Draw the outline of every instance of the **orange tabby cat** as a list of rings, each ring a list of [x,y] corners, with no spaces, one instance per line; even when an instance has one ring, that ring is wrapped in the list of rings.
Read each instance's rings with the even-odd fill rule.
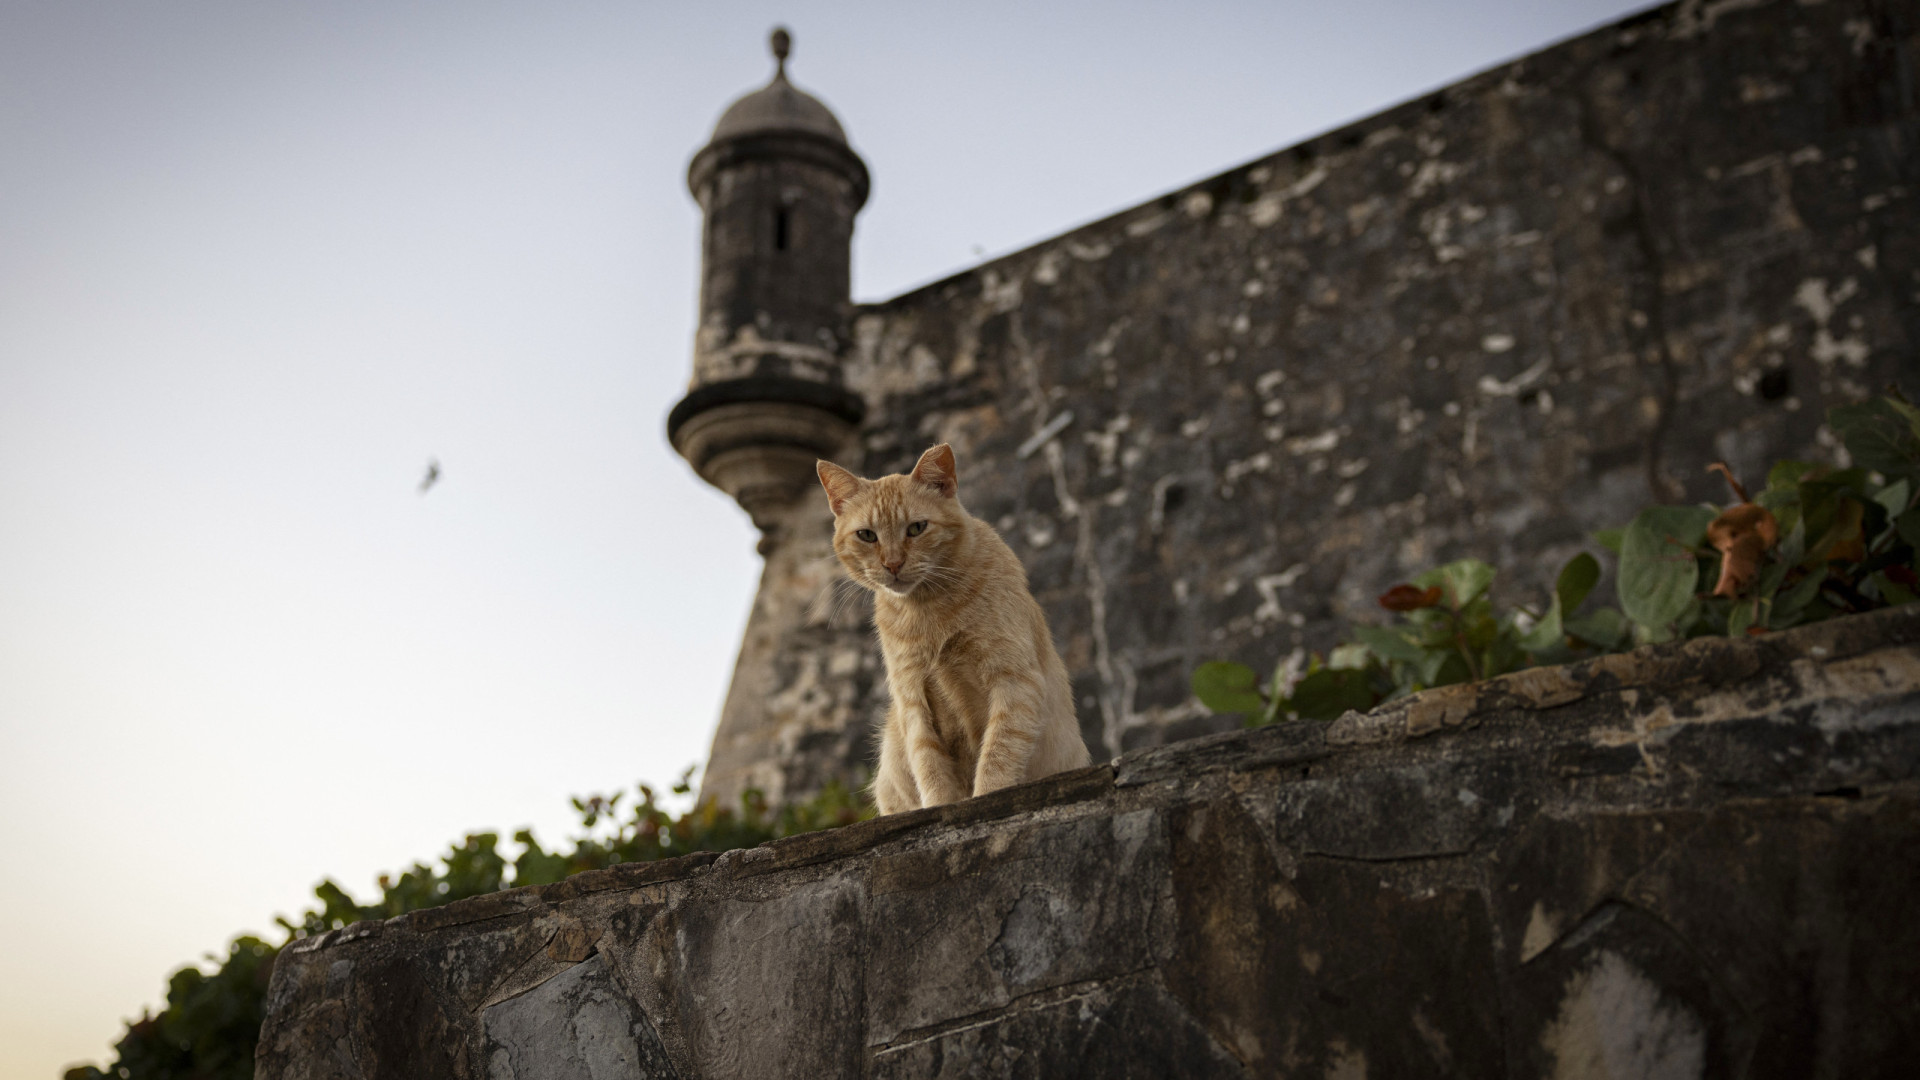
[[[883,730],[874,794],[880,814],[948,803],[1090,763],[1075,717],[1067,672],[1054,647],[1044,614],[1029,592],[1024,567],[995,531],[960,506],[953,450],[943,443],[923,453],[911,473],[866,480],[823,460],[816,467],[835,517],[834,550],[855,582],[875,593],[875,617],[892,699]]]

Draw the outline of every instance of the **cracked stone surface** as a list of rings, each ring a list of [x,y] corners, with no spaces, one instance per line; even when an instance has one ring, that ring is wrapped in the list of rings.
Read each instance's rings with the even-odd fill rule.
[[[595,956],[574,964],[529,992],[484,1010],[483,1025],[488,1045],[488,1080],[678,1080],[650,1024],[612,981],[602,958]]]
[[[1383,618],[1373,599],[1396,581],[1467,555],[1499,566],[1504,599],[1538,605],[1564,561],[1647,504],[1727,497],[1704,465],[1722,459],[1752,484],[1780,457],[1835,460],[1841,448],[1821,425],[1827,406],[1861,399],[1920,370],[1920,213],[1920,12],[1891,0],[1714,0],[1657,8],[856,313],[843,376],[868,402],[868,419],[840,463],[870,476],[903,470],[937,440],[955,445],[964,501],[1021,555],[1067,664],[1093,760],[1223,729],[1188,696],[1189,673],[1207,659],[1235,659],[1263,671],[1294,649],[1330,649],[1344,625]],[[884,707],[884,676],[860,596],[837,598],[824,499],[789,508],[775,534],[702,790],[729,803],[750,785],[781,802],[865,772],[871,726]]]
[[[807,1077],[1782,1077],[1905,1077],[1920,1048],[1920,604],[1745,640],[1701,640],[1421,694],[1362,715],[1207,736],[972,800],[730,853],[619,867],[304,939],[279,954],[257,1058],[261,1080],[477,1080]]]

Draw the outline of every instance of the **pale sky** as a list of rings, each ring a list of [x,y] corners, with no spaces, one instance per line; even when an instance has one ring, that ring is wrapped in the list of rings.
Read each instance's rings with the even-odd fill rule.
[[[10,883],[0,894],[0,1080],[51,1080],[70,1063],[105,1060],[124,1019],[162,1001],[169,971],[304,906],[323,875],[367,897],[376,873],[432,857],[464,832],[532,825],[551,843],[570,828],[568,796],[670,780],[705,755],[759,569],[746,517],[671,453],[662,426],[689,373],[700,221],[683,173],[723,107],[770,76],[765,33],[780,21],[794,29],[793,80],[833,107],[875,178],[855,239],[855,297],[879,300],[1347,122],[1644,6],[1619,0],[1499,0],[1135,4],[473,3],[8,0],[0,6],[0,802]],[[425,496],[416,489],[431,456],[444,476]]]

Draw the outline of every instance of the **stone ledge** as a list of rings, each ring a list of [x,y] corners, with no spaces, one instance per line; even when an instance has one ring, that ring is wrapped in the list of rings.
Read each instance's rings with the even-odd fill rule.
[[[1868,1075],[1915,1049],[1920,1020],[1920,926],[1909,916],[1920,865],[1920,606],[1746,640],[1691,642],[1419,695],[1368,714],[1221,735],[1152,750],[987,797],[734,852],[616,868],[330,933],[286,949],[276,967],[258,1057],[261,1078],[947,1076],[957,1063],[1027,1062],[1041,1074],[1198,1076],[1315,1075],[1363,1060],[1372,1075],[1537,1075],[1573,1066],[1597,1039],[1637,1048],[1636,1066],[1730,1071],[1777,1058],[1779,1075]]]
[[[1438,688],[1388,703],[1365,714],[1350,712],[1334,721],[1324,737],[1333,745],[1368,745],[1424,737],[1445,728],[1474,725],[1485,715],[1511,710],[1549,710],[1602,694],[1615,694],[1647,687],[1720,686],[1751,677],[1759,672],[1801,661],[1829,662],[1849,658],[1871,649],[1913,643],[1919,626],[1910,607],[1822,623],[1755,639],[1701,638],[1667,646],[1653,645],[1562,666],[1527,669],[1478,683]]]
[[[1863,682],[1920,690],[1920,653],[1906,647],[1920,642],[1920,605],[1911,605],[1743,640],[1706,638],[1639,649],[1560,666],[1529,669],[1478,683],[1437,688],[1384,704],[1367,713],[1351,711],[1332,721],[1302,721],[1211,736],[1130,752],[1109,765],[1097,765],[956,803],[776,840],[755,848],[687,856],[585,872],[555,884],[512,889],[376,922],[363,923],[296,942],[290,948],[304,952],[366,938],[396,923],[420,933],[533,911],[599,892],[686,880],[714,871],[730,878],[746,878],[854,856],[922,830],[970,825],[1100,798],[1122,788],[1225,770],[1243,772],[1313,764],[1350,749],[1379,747],[1477,726],[1504,713],[1539,713],[1587,700],[1645,689],[1673,690],[1695,686],[1718,687],[1799,663],[1817,663],[1840,674],[1826,688],[1838,694],[1860,689]],[[1842,662],[1875,654],[1865,667]],[[1883,683],[1889,667],[1900,681]]]

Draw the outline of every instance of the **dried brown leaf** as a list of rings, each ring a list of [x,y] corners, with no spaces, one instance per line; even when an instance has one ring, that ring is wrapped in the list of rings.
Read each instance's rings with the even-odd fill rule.
[[[1749,503],[1751,499],[1746,490],[1734,476],[1729,466],[1723,462],[1715,462],[1707,466],[1706,471],[1720,473],[1741,503]]]
[[[1737,596],[1757,579],[1766,553],[1778,540],[1778,522],[1771,512],[1758,504],[1745,503],[1725,509],[1708,525],[1707,541],[1722,554],[1721,573],[1713,592],[1714,596]]]
[[[1444,594],[1441,587],[1433,586],[1423,590],[1411,584],[1401,584],[1393,587],[1379,597],[1377,602],[1385,609],[1398,612],[1405,612],[1434,606],[1440,603]]]

